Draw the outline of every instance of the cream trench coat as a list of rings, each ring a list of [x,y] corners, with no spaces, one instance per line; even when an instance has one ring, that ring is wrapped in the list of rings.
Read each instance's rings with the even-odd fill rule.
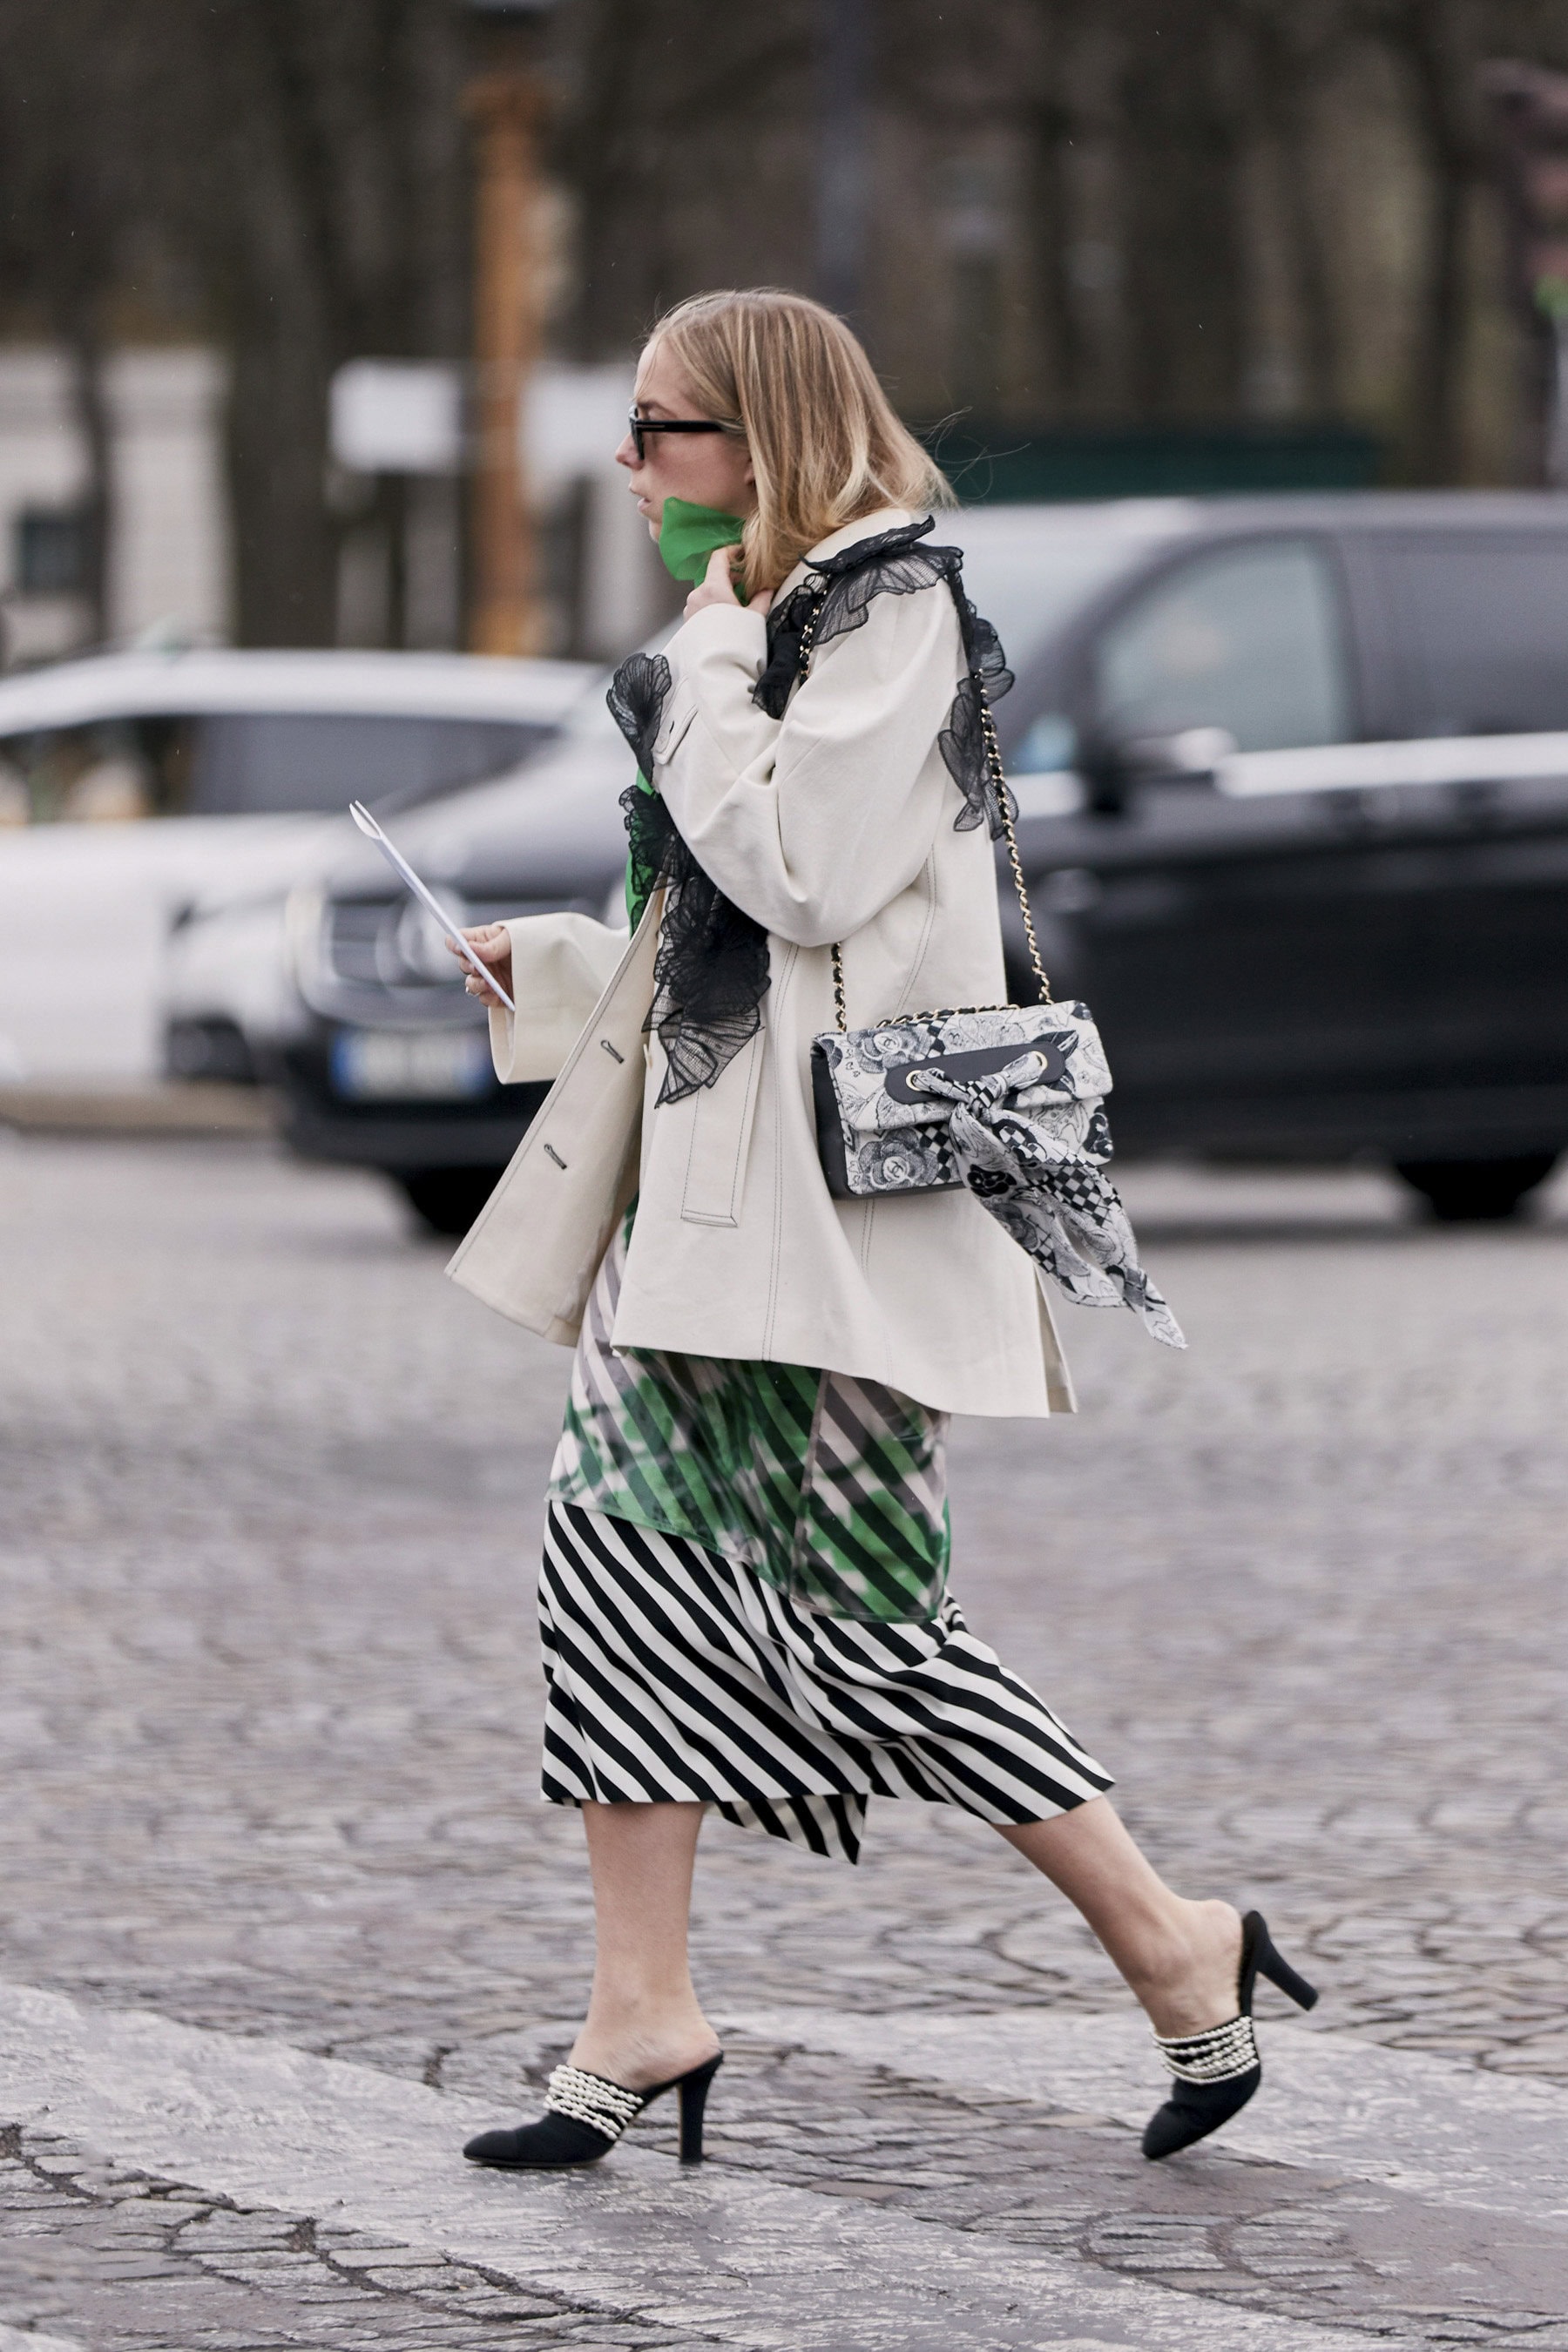
[[[863,625],[825,643],[779,721],[750,698],[766,656],[763,618],[739,606],[708,606],[684,624],[666,649],[672,682],[653,750],[653,782],[705,872],[768,932],[770,980],[759,1033],[707,1089],[658,1108],[664,1053],[646,1034],[659,907],[656,897],[633,939],[570,913],[510,922],[516,1017],[491,1012],[492,1050],[502,1081],[556,1080],[487,1207],[449,1265],[452,1279],[530,1328],[571,1344],[616,1218],[635,1192],[639,1200],[613,1336],[615,1346],[803,1364],[882,1382],[943,1412],[1034,1416],[1074,1409],[1068,1375],[1035,1266],[974,1199],[962,1192],[840,1202],[829,1196],[817,1159],[809,1068],[811,1038],[835,1024],[830,942],[841,940],[850,1025],[937,1006],[1003,1003],[1005,980],[993,851],[984,828],[954,830],[961,798],[936,744],[964,667],[956,614],[945,587],[874,596]],[[891,509],[845,526],[812,551],[821,557],[913,519]]]

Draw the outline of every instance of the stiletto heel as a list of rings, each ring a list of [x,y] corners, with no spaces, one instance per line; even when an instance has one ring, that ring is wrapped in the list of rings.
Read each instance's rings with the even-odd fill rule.
[[[1183,2037],[1153,2036],[1162,2059],[1175,2080],[1171,2098],[1152,2116],[1143,2134],[1142,2151],[1150,2160],[1159,2160],[1209,2136],[1240,2111],[1257,2091],[1263,2075],[1251,2016],[1257,1978],[1261,1973],[1305,2011],[1317,2003],[1317,1990],[1278,1953],[1261,1914],[1251,1912],[1245,1916],[1237,1988],[1238,2013],[1235,2018],[1199,2034]]]
[[[463,2153],[470,2161],[507,2168],[573,2168],[597,2162],[609,2152],[638,2114],[671,2089],[679,2094],[679,2154],[681,2162],[701,2162],[704,2111],[711,2081],[723,2062],[722,2052],[680,2076],[637,2093],[599,2075],[564,2064],[554,2069],[549,2079],[544,2116],[534,2124],[481,2133],[465,2146]]]
[[[705,2065],[680,2078],[678,2084],[679,2105],[679,2162],[695,2164],[703,2161],[703,2129],[705,2110],[710,2086],[723,2059],[721,2053]]]
[[[1319,1996],[1316,1989],[1295,1970],[1278,1951],[1260,1916],[1252,1914],[1258,1927],[1257,1969],[1304,2011],[1310,2011],[1317,2002]]]

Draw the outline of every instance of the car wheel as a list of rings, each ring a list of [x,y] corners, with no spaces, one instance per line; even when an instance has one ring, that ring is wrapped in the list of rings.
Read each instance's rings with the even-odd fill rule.
[[[500,1168],[430,1169],[400,1175],[395,1178],[424,1225],[437,1234],[459,1237],[467,1233],[486,1202],[501,1172]]]
[[[1504,1159],[1415,1160],[1395,1162],[1395,1172],[1427,1201],[1436,1220],[1445,1223],[1495,1222],[1513,1217],[1522,1199],[1552,1172],[1559,1154],[1537,1153]]]
[[[177,1020],[168,1023],[164,1043],[164,1062],[167,1076],[177,1081],[214,1081],[252,1086],[258,1084],[258,1072],[247,1041],[236,1022],[216,1017],[205,1020]]]

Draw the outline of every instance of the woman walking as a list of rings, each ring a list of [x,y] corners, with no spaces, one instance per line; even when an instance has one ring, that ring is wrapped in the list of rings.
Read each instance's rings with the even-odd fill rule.
[[[1147,2013],[1173,2083],[1143,2142],[1156,2158],[1206,2135],[1240,2108],[1260,2080],[1249,2012],[1258,1971],[1310,2002],[1256,1916],[1173,1894],[1139,1851],[1107,1799],[1110,1775],[968,1627],[948,1590],[944,1439],[951,1413],[1037,1416],[1073,1408],[1067,1371],[1034,1263],[968,1190],[835,1199],[818,1160],[809,1058],[814,1036],[934,1007],[1000,1004],[1005,989],[990,831],[986,698],[1011,681],[927,519],[947,486],[892,412],[857,341],[833,315],[799,297],[767,291],[702,296],[668,314],[647,345],[619,464],[670,568],[699,580],[667,651],[622,665],[610,700],[640,771],[627,795],[631,940],[574,915],[527,919],[468,933],[517,1010],[485,987],[500,1076],[559,1083],[451,1271],[513,1318],[577,1349],[551,1486],[540,1603],[546,1674],[543,1793],[584,1813],[598,1944],[588,2015],[538,2121],[481,2134],[464,2152],[487,2165],[553,2168],[596,2161],[652,2097],[679,2091],[682,2156],[700,2156],[703,2103],[721,2054],[687,1969],[688,1906],[703,1811],[854,1863],[872,1796],[957,1804],[993,1825],[1080,1910]]]

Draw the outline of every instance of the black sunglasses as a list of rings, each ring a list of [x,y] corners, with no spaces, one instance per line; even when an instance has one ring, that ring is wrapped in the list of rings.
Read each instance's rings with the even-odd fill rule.
[[[650,420],[640,417],[635,406],[628,414],[628,426],[637,461],[641,463],[645,458],[644,436],[658,433],[707,434],[736,432],[738,427],[721,423],[704,420]]]

